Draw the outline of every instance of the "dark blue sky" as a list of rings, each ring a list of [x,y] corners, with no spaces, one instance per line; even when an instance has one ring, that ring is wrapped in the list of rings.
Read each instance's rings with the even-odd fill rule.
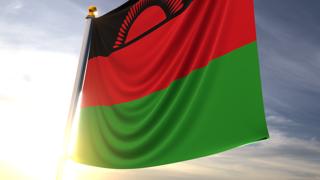
[[[271,136],[270,140],[263,142],[243,147],[213,156],[169,166],[133,171],[114,171],[85,167],[80,167],[74,172],[78,179],[84,179],[89,177],[97,179],[104,179],[110,177],[124,179],[213,179],[320,179],[320,50],[320,0],[255,0],[255,12],[265,107],[268,124]],[[92,4],[97,5],[101,15],[124,2],[124,0],[97,0],[88,2],[75,0],[44,0],[40,1],[34,0],[14,0],[10,1],[0,0],[1,13],[0,18],[0,57],[9,52],[31,51],[37,54],[49,53],[67,54],[71,57],[77,57],[80,50],[84,25],[84,19],[87,7]],[[37,81],[36,74],[32,74],[31,69],[26,69],[18,75],[12,73],[6,68],[7,62],[3,57],[0,61],[0,72],[9,72],[9,76],[0,73],[0,108],[16,97],[13,93],[16,86],[12,85],[12,80],[17,80],[17,84],[25,83],[33,86]],[[63,89],[63,83],[58,82],[64,79],[53,79],[55,87]],[[66,62],[71,61],[75,64],[78,60],[74,58]],[[48,78],[50,72],[54,78],[54,71],[47,71]],[[69,74],[67,78],[72,79],[74,74]],[[47,89],[49,94],[56,90]]]
[[[268,110],[292,120],[297,126],[290,127],[290,126],[281,127],[291,135],[306,138],[320,138],[320,105],[318,102],[320,99],[320,58],[319,50],[320,44],[320,14],[318,10],[320,6],[320,2],[316,0],[305,1],[295,0],[285,1],[267,0],[269,1],[256,0],[255,2],[257,27],[263,85],[265,101],[265,105]]]

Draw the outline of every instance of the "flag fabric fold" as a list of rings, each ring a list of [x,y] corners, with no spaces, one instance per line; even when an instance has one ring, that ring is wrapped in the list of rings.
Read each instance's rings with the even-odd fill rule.
[[[213,154],[245,144],[268,138],[268,131],[266,125],[262,98],[255,28],[253,0],[140,0],[130,1],[101,17],[93,19],[90,52],[90,57],[85,78],[76,148],[72,156],[75,161],[95,166],[111,168],[139,168],[159,165],[182,161]]]

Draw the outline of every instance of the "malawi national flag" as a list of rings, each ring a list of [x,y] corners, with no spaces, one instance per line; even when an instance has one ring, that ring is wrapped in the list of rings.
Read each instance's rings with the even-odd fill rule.
[[[113,168],[139,168],[166,164],[200,157],[216,153],[246,144],[268,138],[268,133],[265,120],[261,89],[255,27],[253,0],[138,0],[134,1],[130,0],[118,8],[98,18],[93,19],[90,55],[85,78],[76,149],[73,155],[73,159],[79,162],[95,166]]]

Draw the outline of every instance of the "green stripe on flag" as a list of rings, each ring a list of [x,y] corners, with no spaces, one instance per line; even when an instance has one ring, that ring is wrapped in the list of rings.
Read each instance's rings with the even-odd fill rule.
[[[238,49],[212,61],[205,67],[196,70],[187,76],[175,81],[167,88],[137,100],[117,105],[82,108],[78,134],[77,150],[72,157],[77,161],[92,165],[113,168],[138,168],[163,164],[200,157],[219,152],[248,143],[268,138],[268,132],[266,126],[261,90],[257,49],[255,42]]]

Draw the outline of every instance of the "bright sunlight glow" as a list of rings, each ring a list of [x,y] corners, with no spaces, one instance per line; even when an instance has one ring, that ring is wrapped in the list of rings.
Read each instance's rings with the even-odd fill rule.
[[[100,12],[96,11],[94,13],[95,17],[98,17],[99,13]]]
[[[0,153],[0,179],[33,179],[46,180],[55,179],[57,161],[63,150],[62,143],[64,131],[73,85],[77,64],[77,56],[72,54],[51,52],[46,52],[34,50],[4,50],[0,50],[1,57],[0,62],[3,66],[0,67],[0,99],[0,140],[1,144]]]
[[[0,180],[54,180],[56,176],[58,161],[62,154],[63,150],[62,146],[63,142],[64,130],[66,123],[78,60],[77,56],[73,54],[41,51],[31,49],[27,50],[1,50],[0,51],[1,56],[0,63],[6,66],[0,66],[0,102]],[[106,179],[123,180],[134,176],[140,179],[156,177],[165,172],[178,173],[182,170],[185,175],[193,171],[194,167],[189,164],[180,163],[159,167],[134,170],[116,170],[92,167],[78,164],[69,160],[65,167],[63,179],[67,180]],[[212,173],[212,169],[197,171],[203,174]],[[79,124],[77,122],[79,114],[77,114],[73,125]],[[71,143],[69,151],[72,151],[73,144]],[[73,131],[76,131],[77,126],[73,126]]]

